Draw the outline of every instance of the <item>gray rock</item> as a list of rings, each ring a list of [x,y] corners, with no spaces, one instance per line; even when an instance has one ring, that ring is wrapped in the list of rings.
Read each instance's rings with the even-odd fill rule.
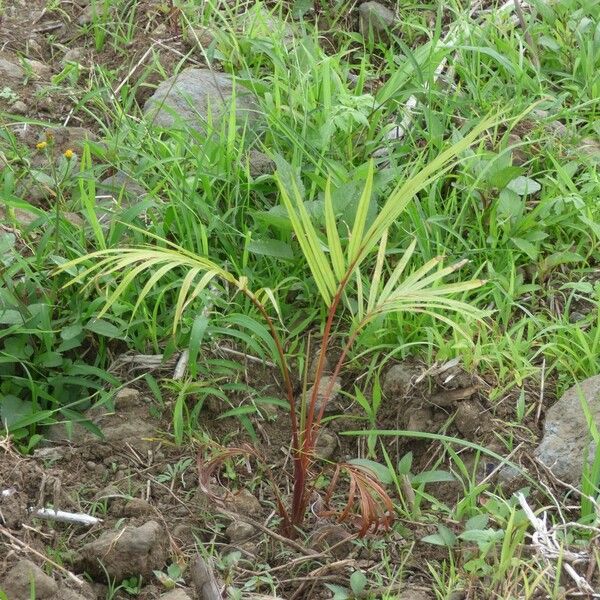
[[[22,101],[18,100],[11,105],[10,110],[13,114],[24,115],[26,114],[28,109],[26,104]]]
[[[10,570],[1,584],[0,588],[10,600],[30,600],[32,591],[34,588],[36,600],[41,600],[50,598],[56,594],[58,589],[58,585],[53,578],[47,575],[34,563],[26,559],[22,559]]]
[[[52,69],[46,64],[40,61],[29,59],[28,58],[27,63],[29,68],[37,78],[42,79],[49,79],[52,73]]]
[[[248,154],[248,160],[249,170],[251,177],[256,178],[263,175],[269,175],[274,173],[276,169],[275,162],[267,155],[257,150],[253,149]]]
[[[436,426],[434,420],[434,413],[432,409],[428,407],[421,407],[419,408],[414,408],[408,412],[408,416],[405,427],[408,431],[431,432],[436,430]]]
[[[330,548],[334,548],[331,552],[335,558],[344,559],[353,551],[354,545],[352,541],[353,537],[351,533],[342,526],[337,524],[326,524],[316,529],[311,536],[309,542],[311,548],[320,552],[324,551]]]
[[[145,103],[144,112],[151,123],[164,128],[183,127],[205,132],[210,114],[213,130],[220,130],[222,119],[228,118],[234,88],[232,78],[225,74],[214,72],[208,69],[187,68],[178,75],[167,79],[158,86],[155,92]],[[251,93],[238,84],[236,88],[236,110],[239,120],[253,120],[257,114],[257,106]]]
[[[120,516],[127,517],[137,517],[141,516],[154,514],[154,510],[152,506],[146,501],[138,498],[134,498],[125,505],[120,512]]]
[[[115,200],[122,198],[127,199],[142,199],[146,194],[146,190],[134,179],[122,171],[118,171],[117,173],[102,180],[98,186],[99,192],[105,194],[109,194],[113,196]]]
[[[317,457],[323,460],[328,460],[332,458],[339,444],[338,439],[336,435],[322,428],[318,435],[316,443],[315,452]]]
[[[234,521],[229,525],[225,531],[225,533],[230,542],[234,543],[246,540],[251,537],[255,534],[255,528],[251,524],[240,521]]]
[[[56,595],[52,597],[52,600],[89,600],[90,596],[85,596],[73,590],[69,589],[61,589]]]
[[[590,436],[586,418],[582,409],[580,397],[585,398],[596,427],[600,428],[600,375],[596,375],[567,390],[563,395],[547,412],[544,427],[544,437],[535,452],[536,457],[548,467],[556,477],[572,485],[580,485],[584,463],[584,453],[588,452],[588,456],[592,461],[595,450],[595,444],[590,443]]]
[[[92,443],[107,443],[121,444],[125,441],[137,450],[144,453],[151,449],[153,444],[152,439],[155,435],[155,428],[151,423],[136,416],[127,421],[123,421],[123,416],[109,414],[102,418],[94,418],[93,422],[101,428],[104,438],[104,442],[100,438],[77,423],[73,424],[71,433],[68,431],[64,424],[60,423],[49,426],[46,431],[45,436],[49,441],[60,442],[69,441],[77,445],[86,445]]]
[[[258,499],[248,490],[244,488],[232,496],[230,504],[234,512],[238,512],[251,517],[259,516],[262,511],[261,505]]]
[[[191,600],[191,598],[184,590],[180,589],[175,589],[160,595],[160,600]]]
[[[314,383],[317,373],[318,365],[320,357],[320,352],[316,351],[313,355],[310,363],[308,367],[307,378],[308,383]],[[322,373],[325,375],[331,374],[334,367],[334,363],[330,356],[326,354],[324,361],[323,369]],[[316,349],[318,347],[315,343]]]
[[[2,81],[9,80],[20,80],[24,78],[25,74],[23,69],[18,63],[17,58],[13,61],[6,57],[0,55],[0,77]]]
[[[478,431],[486,422],[484,418],[485,409],[478,400],[466,400],[459,403],[456,413],[454,423],[463,437],[468,440],[472,440]]]
[[[359,24],[360,32],[367,37],[372,30],[375,39],[385,39],[391,29],[393,29],[397,22],[395,14],[390,9],[376,1],[369,1],[360,5],[359,10]]]
[[[397,600],[433,600],[433,596],[429,594],[418,588],[414,588],[409,586],[409,588],[403,590],[397,598]]]
[[[140,391],[134,388],[125,387],[120,390],[116,395],[115,400],[115,410],[129,409],[136,406],[140,405],[141,399],[141,395]]]
[[[187,524],[179,524],[173,529],[172,534],[174,538],[178,543],[185,546],[189,545],[193,545],[194,541],[194,530],[192,526],[186,523]]]
[[[167,537],[162,527],[155,521],[150,521],[139,527],[126,527],[122,530],[105,532],[97,539],[83,546],[80,551],[81,565],[89,574],[104,580],[107,575],[117,581],[121,581],[129,576],[140,575],[146,580],[151,578],[153,570],[158,570],[162,569],[167,559]]]
[[[339,377],[332,383],[332,376],[327,375],[322,377],[319,381],[315,406],[315,415],[317,415],[326,399],[326,395],[329,388],[331,385],[331,392],[325,408],[325,413],[329,411],[335,411],[336,407],[336,403],[340,395],[341,387],[341,381]],[[306,391],[305,400],[306,402],[310,402],[314,389],[317,384],[315,383]]]
[[[256,3],[240,17],[239,22],[243,35],[254,39],[259,38],[274,39],[274,31],[277,35],[276,38],[282,41],[287,48],[293,44],[295,37],[293,26],[280,18],[261,3]]]
[[[63,154],[66,150],[71,149],[78,153],[81,152],[86,142],[91,141],[97,141],[97,136],[90,130],[83,127],[70,127],[54,127],[45,129],[43,133],[38,137],[38,142],[51,142],[53,151],[57,154]]]
[[[411,383],[416,374],[416,368],[407,362],[401,362],[390,367],[384,375],[382,386],[382,390],[385,396],[390,399],[399,400],[403,399],[408,393],[411,387]]]
[[[76,47],[68,50],[64,55],[61,61],[61,65],[65,66],[68,62],[74,63],[78,63],[78,64],[82,62],[84,58],[84,49],[80,47]]]

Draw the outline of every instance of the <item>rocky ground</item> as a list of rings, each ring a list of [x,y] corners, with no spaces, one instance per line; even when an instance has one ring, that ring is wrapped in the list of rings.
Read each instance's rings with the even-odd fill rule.
[[[196,459],[205,456],[204,449],[180,451],[163,432],[168,425],[152,416],[153,400],[132,387],[119,391],[113,409],[93,409],[92,423],[102,429],[103,439],[78,424],[70,434],[63,425],[54,425],[47,433],[49,441],[29,458],[17,454],[6,439],[2,447],[1,470],[2,566],[0,572],[0,586],[11,600],[27,600],[32,577],[38,598],[81,600],[136,597],[176,600],[216,598],[214,590],[233,585],[248,589],[243,598],[269,597],[268,573],[279,572],[284,582],[276,587],[281,598],[320,598],[323,583],[345,582],[349,569],[374,567],[381,559],[375,539],[355,546],[353,530],[326,519],[312,520],[307,540],[298,545],[276,534],[272,494],[255,464],[238,471],[235,484],[213,478],[211,485],[216,495],[208,497],[199,484]],[[437,431],[441,423],[453,414],[456,429],[465,440],[488,441],[493,427],[480,393],[486,386],[454,368],[428,372],[414,364],[399,364],[389,368],[385,381],[385,396],[399,399],[395,413],[382,416],[381,427],[398,427],[418,431]],[[565,422],[561,415],[579,413],[577,390],[569,391],[548,413],[543,440],[528,462],[529,471],[536,460],[539,474],[553,486],[560,480],[576,484],[582,468],[582,450],[586,444],[583,423]],[[416,600],[430,598],[417,553],[413,553],[399,599]],[[336,459],[355,456],[358,449],[341,441],[334,432],[349,425],[338,420],[324,431],[319,453],[325,458]],[[258,423],[267,441],[261,448],[276,471],[286,463],[285,448],[272,447],[285,415]],[[36,512],[45,507],[96,517],[95,523],[68,524]],[[581,388],[597,419],[600,411],[600,385],[596,377]],[[425,536],[427,527],[404,537],[388,535],[386,541],[401,554],[413,535]],[[429,444],[409,444],[421,469],[431,460]],[[449,501],[459,497],[460,489],[449,483],[436,489],[436,495]],[[499,462],[489,457],[478,466],[481,479],[498,470]],[[505,468],[499,471],[504,485],[516,489],[515,474]],[[309,578],[288,568],[291,563],[312,565]],[[312,576],[318,587],[306,584]]]

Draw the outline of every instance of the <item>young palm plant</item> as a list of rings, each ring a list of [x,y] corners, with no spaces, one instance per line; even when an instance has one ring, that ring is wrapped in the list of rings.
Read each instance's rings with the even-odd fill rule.
[[[286,508],[276,492],[285,531],[292,536],[303,523],[313,488],[316,438],[335,381],[358,334],[377,317],[396,312],[422,312],[455,326],[454,322],[439,311],[459,313],[464,317],[479,319],[483,312],[450,296],[476,288],[484,282],[477,280],[446,284],[440,281],[461,267],[464,261],[442,269],[439,257],[406,274],[415,248],[412,242],[393,269],[386,261],[387,231],[418,192],[455,166],[461,154],[492,124],[487,120],[436,157],[417,173],[399,184],[385,202],[371,224],[367,226],[367,215],[372,192],[373,164],[369,168],[366,184],[358,205],[353,226],[347,239],[339,234],[329,183],[325,195],[325,232],[315,225],[292,178],[277,176],[281,197],[306,262],[328,311],[314,381],[319,382],[323,375],[334,323],[343,302],[356,307],[349,332],[327,389],[318,405],[319,385],[314,385],[311,396],[297,403],[283,343],[267,304],[274,296],[268,291],[252,292],[245,277],[237,277],[206,257],[200,256],[168,241],[160,239],[162,247],[149,246],[103,250],[79,258],[60,267],[64,271],[80,264],[89,264],[68,285],[122,277],[117,286],[110,292],[99,317],[111,308],[135,279],[144,273],[149,275],[133,309],[134,314],[150,291],[171,271],[184,271],[175,308],[174,331],[184,311],[217,277],[247,296],[265,321],[273,341],[290,411],[293,466],[293,494],[291,508]],[[325,501],[329,500],[343,470],[349,480],[348,504],[338,515],[342,519],[351,517],[357,499],[361,533],[388,523],[394,507],[374,472],[354,464],[337,465]],[[362,275],[371,264],[373,268],[368,283]]]

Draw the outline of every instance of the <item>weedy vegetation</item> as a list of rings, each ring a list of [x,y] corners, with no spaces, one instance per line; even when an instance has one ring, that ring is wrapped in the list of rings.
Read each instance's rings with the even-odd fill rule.
[[[0,131],[0,413],[5,430],[21,453],[30,454],[42,443],[48,426],[60,423],[102,434],[87,410],[110,405],[119,389],[134,382],[154,398],[153,411],[167,420],[165,436],[183,455],[155,478],[171,491],[195,464],[183,452],[199,448],[199,484],[210,496],[215,476],[242,488],[244,466],[255,460],[270,503],[278,513],[278,533],[308,544],[316,515],[343,523],[358,534],[353,546],[379,558],[365,571],[354,564],[345,581],[325,581],[332,598],[398,598],[408,569],[419,563],[421,579],[435,598],[566,598],[573,581],[562,575],[562,549],[551,563],[531,550],[531,522],[522,503],[493,479],[503,464],[520,470],[518,450],[535,448],[546,406],[574,383],[599,373],[600,327],[598,265],[600,230],[599,179],[600,17],[594,0],[532,1],[518,19],[513,6],[389,3],[400,18],[390,31],[358,31],[354,2],[235,2],[179,0],[151,3],[92,0],[90,19],[79,28],[92,60],[65,63],[37,94],[62,98],[96,136],[64,152],[51,136],[28,148],[18,136],[18,124],[38,125],[37,121],[5,112]],[[424,372],[454,360],[483,383],[488,432],[465,439],[449,409],[431,432],[410,430],[391,417],[402,399],[385,393],[386,368],[401,361],[416,361]],[[235,77],[232,103],[224,116],[210,113],[199,129],[158,127],[141,109],[157,83],[189,66],[208,67]],[[597,568],[599,452],[587,466],[579,487],[562,496],[527,472],[523,491],[531,506],[545,506],[561,547],[588,551],[590,582]],[[340,418],[331,402],[341,376],[348,410],[338,437],[355,452],[337,461],[318,457],[319,434]],[[210,546],[233,599],[255,589],[279,590],[278,576],[264,574],[240,583],[237,555],[222,557]],[[260,428],[271,416],[285,425],[291,465],[274,474],[261,445]],[[178,378],[116,369],[122,356],[160,354],[162,366],[186,351],[185,373]],[[214,434],[205,417],[207,404],[218,405],[221,419],[238,421],[242,434]],[[247,376],[247,358],[271,366],[268,385]],[[109,594],[138,594],[145,583],[137,577],[111,585]],[[250,92],[256,101],[250,118],[239,119],[235,103]],[[160,575],[175,587],[185,574],[176,563]],[[127,183],[108,193],[102,181],[118,172]],[[269,167],[257,170],[252,160],[259,152]],[[588,414],[590,439],[599,439],[593,417]],[[386,540],[407,541],[394,551]],[[0,94],[14,103],[12,86]],[[445,485],[460,492],[442,494]]]

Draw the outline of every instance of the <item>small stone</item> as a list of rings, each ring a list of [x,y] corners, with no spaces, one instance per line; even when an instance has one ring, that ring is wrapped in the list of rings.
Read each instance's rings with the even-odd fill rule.
[[[187,524],[178,524],[174,529],[172,533],[173,537],[179,542],[185,545],[193,544],[194,540],[193,528]]]
[[[576,323],[585,319],[586,315],[578,311],[574,311],[570,313],[569,317],[569,321],[572,323]]]
[[[339,445],[338,439],[336,435],[326,430],[322,429],[318,435],[315,448],[315,452],[317,457],[322,460],[327,460],[331,459]]]
[[[249,524],[242,521],[234,521],[229,525],[225,531],[225,534],[230,541],[230,542],[234,543],[246,540],[254,535],[256,530],[253,526]]]
[[[231,502],[235,511],[248,516],[259,516],[263,510],[258,499],[247,489],[243,489],[232,496]]]
[[[477,432],[482,427],[485,422],[483,417],[485,410],[478,400],[466,400],[459,403],[455,416],[454,423],[463,437],[468,440],[472,440]]]
[[[128,199],[136,201],[143,199],[147,193],[145,189],[134,179],[122,171],[118,172],[102,180],[99,184],[99,190],[104,193],[112,195],[115,200],[123,199],[124,200]]]
[[[253,149],[248,154],[248,160],[249,170],[251,177],[256,178],[265,175],[273,174],[276,169],[275,162],[267,155],[257,150]]]
[[[84,49],[80,47],[76,47],[68,50],[64,55],[60,63],[64,66],[70,63],[75,63],[79,64],[83,62],[84,56]]]
[[[25,77],[25,73],[22,67],[18,63],[18,61],[14,61],[4,57],[0,55],[0,77],[3,82],[8,79],[15,80],[20,80]]]
[[[27,40],[28,55],[34,54],[41,55],[42,53],[42,46],[39,41],[34,37],[32,37]]]
[[[73,590],[62,588],[56,595],[52,597],[52,600],[89,600],[89,595],[88,597],[84,596]]]
[[[51,140],[54,152],[62,155],[65,151],[69,149],[80,153],[87,141],[94,141],[98,138],[92,131],[86,128],[73,126],[75,127],[60,127],[48,128],[44,130],[43,134],[39,137],[38,142]]]
[[[10,110],[13,114],[24,115],[26,114],[28,109],[26,104],[22,101],[21,102],[20,100],[15,102],[11,105]]]
[[[35,596],[36,600],[41,600],[50,598],[56,594],[58,590],[58,586],[56,582],[34,563],[26,559],[22,559],[9,571],[0,587],[10,600],[28,600],[32,597],[31,592],[32,588],[35,589]]]
[[[316,377],[320,356],[320,352],[316,352],[312,357],[310,364],[308,368],[307,377],[307,381],[310,383],[314,383]],[[326,355],[324,360],[323,373],[325,375],[331,374],[333,367],[330,357]]]
[[[212,599],[221,597],[221,586],[215,575],[212,559],[205,559],[200,556],[197,556],[191,563],[189,569],[189,573],[195,589],[198,600]]]
[[[38,79],[49,79],[52,73],[51,68],[46,64],[40,61],[29,59],[28,58],[27,63],[29,67]]]
[[[416,371],[415,367],[407,362],[401,362],[390,367],[386,372],[383,378],[382,391],[386,397],[397,401],[404,399],[407,395],[412,385],[412,380],[416,375]]]
[[[9,492],[0,494],[0,524],[10,529],[14,529],[21,528],[23,522],[28,516],[26,503],[28,499],[14,488],[10,488],[7,490],[2,490]]]
[[[417,408],[408,412],[408,419],[406,425],[406,429],[410,431],[415,431],[426,432],[431,431],[433,423],[433,412],[431,408],[427,407],[420,408]]]
[[[397,600],[433,600],[433,597],[429,594],[417,588],[413,588],[409,586],[409,588],[404,590],[397,596]]]
[[[331,524],[320,527],[315,531],[311,537],[310,543],[310,547],[320,552],[336,546],[331,552],[335,558],[342,559],[347,558],[354,548],[352,541],[352,536],[345,528],[340,525]]]
[[[160,600],[191,600],[191,596],[182,589],[178,588],[162,594],[161,593]]]
[[[145,579],[150,579],[153,575],[153,570],[162,570],[167,558],[167,537],[162,527],[155,521],[150,521],[139,527],[126,527],[117,531],[107,531],[98,538],[82,547],[80,551],[81,565],[88,573],[103,580],[107,575],[119,582],[130,576],[141,576]]]
[[[115,398],[115,409],[118,410],[130,408],[137,406],[140,404],[141,395],[140,391],[134,388],[127,387],[120,389]]]
[[[154,514],[154,510],[152,506],[146,501],[138,498],[134,498],[125,505],[121,511],[121,516],[126,517],[137,517],[152,514]]]
[[[457,365],[438,373],[435,378],[439,386],[446,390],[466,390],[473,387],[476,383],[473,375],[467,372],[461,367],[461,366]],[[457,392],[458,396],[454,396],[454,400],[460,399],[462,392]]]
[[[386,39],[391,29],[393,29],[397,22],[394,12],[385,6],[375,1],[369,1],[360,5],[359,10],[359,29],[363,36],[367,37],[372,30],[374,38],[379,40]]]
[[[98,491],[93,497],[93,501],[110,500],[117,498],[121,498],[124,496],[119,489],[112,485],[110,485]],[[112,460],[111,458],[107,460]]]
[[[317,389],[317,393],[315,405],[315,415],[317,415],[321,409],[326,400],[325,412],[336,410],[336,402],[340,396],[341,386],[341,381],[338,376],[333,382],[332,376],[323,376],[320,381]],[[316,384],[314,384],[307,390],[305,397],[306,403],[310,402]],[[325,396],[330,387],[331,389],[328,400]]]
[[[295,32],[291,24],[280,18],[272,11],[268,9],[261,3],[255,3],[249,10],[245,11],[238,22],[242,30],[243,35],[253,39],[260,38],[270,39],[276,34],[277,39],[282,41],[285,47],[289,47],[294,43],[295,37]]]
[[[152,35],[152,37],[159,38],[164,37],[167,33],[167,26],[165,23],[161,23],[153,30]]]

